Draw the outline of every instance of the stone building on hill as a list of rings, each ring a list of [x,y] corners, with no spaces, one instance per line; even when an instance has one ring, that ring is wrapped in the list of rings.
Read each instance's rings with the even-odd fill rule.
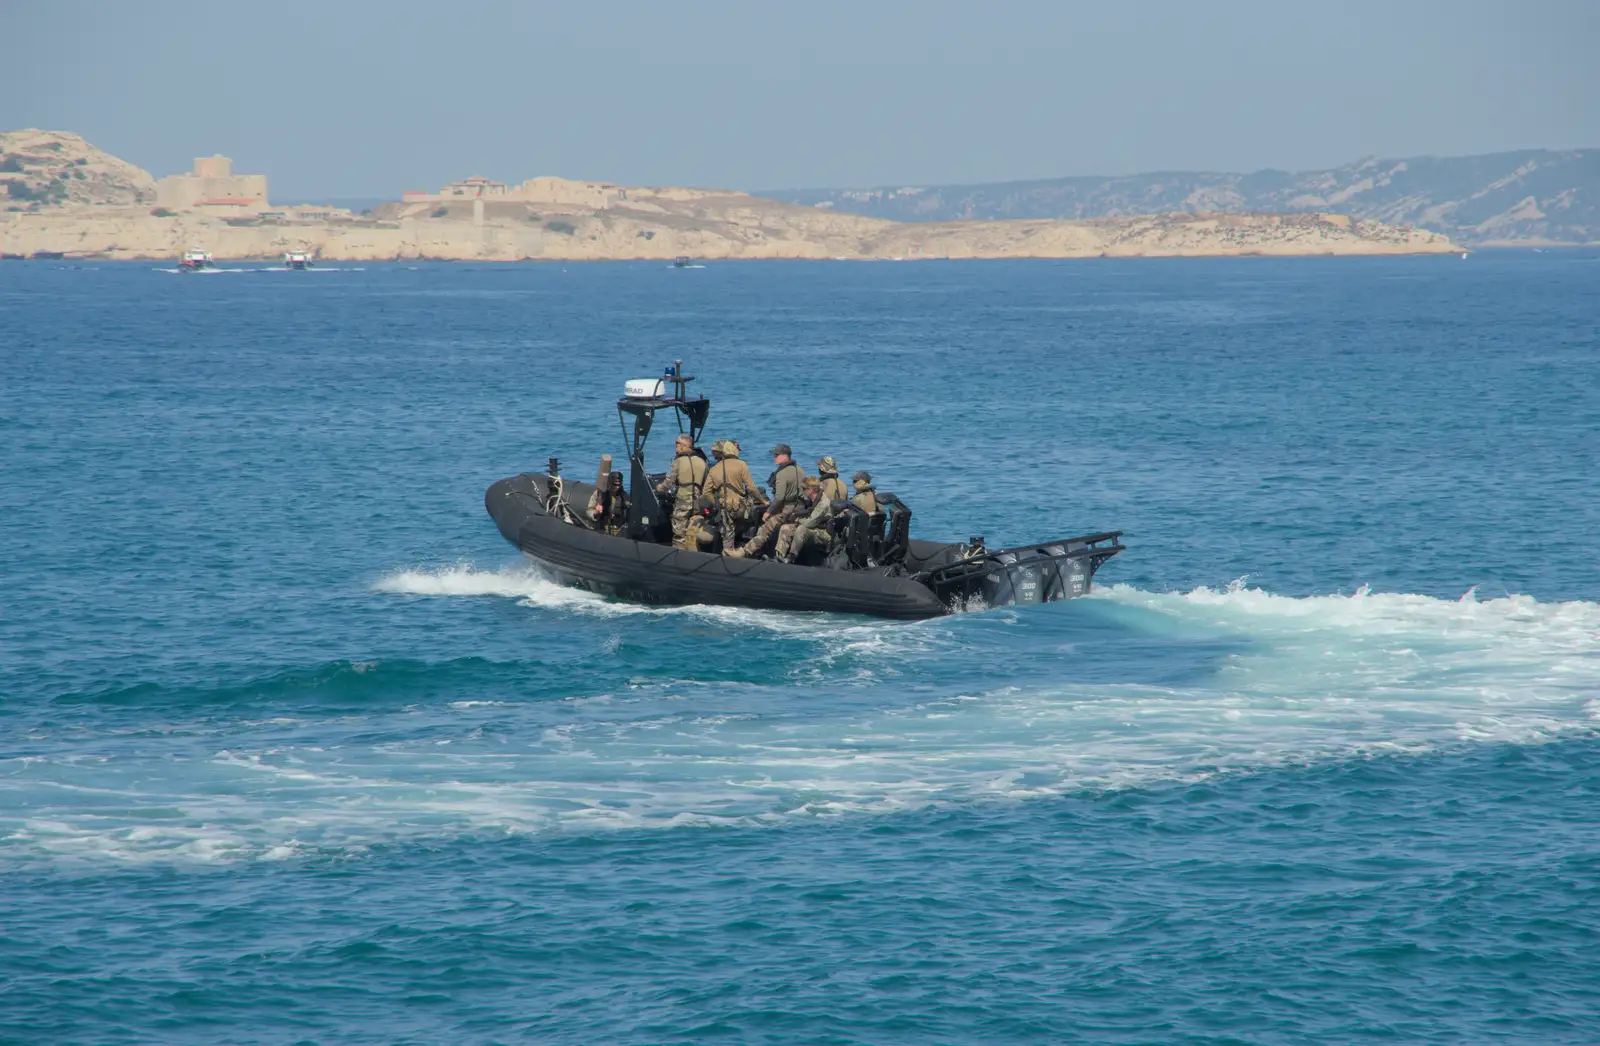
[[[219,155],[195,159],[193,169],[190,173],[169,176],[156,181],[156,202],[160,207],[226,214],[254,213],[268,209],[267,175],[234,175],[230,158]]]

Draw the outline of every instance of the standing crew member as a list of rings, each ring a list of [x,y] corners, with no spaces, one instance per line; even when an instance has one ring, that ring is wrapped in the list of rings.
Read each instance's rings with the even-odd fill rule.
[[[688,434],[679,434],[675,444],[675,456],[663,481],[656,488],[658,493],[672,493],[675,499],[672,514],[672,532],[675,545],[681,538],[694,510],[694,503],[701,493],[708,468],[702,454],[697,453]]]
[[[845,499],[849,496],[844,483],[839,477],[835,459],[831,456],[824,456],[817,461],[817,465],[821,487],[821,497],[828,501]]]
[[[607,476],[607,484],[604,490],[596,489],[589,498],[587,510],[590,519],[595,521],[605,533],[614,536],[622,534],[627,526],[630,514],[630,502],[623,489],[623,477],[620,471],[610,471]]]
[[[765,497],[755,482],[747,464],[740,457],[740,448],[736,440],[726,439],[712,442],[712,454],[717,459],[707,472],[701,492],[717,503],[719,526],[724,544],[733,547],[741,528],[748,531],[758,512],[766,503]]]
[[[775,468],[768,481],[774,495],[762,517],[762,523],[754,535],[739,548],[724,553],[735,558],[759,555],[773,540],[776,533],[784,523],[797,521],[810,506],[801,502],[801,485],[804,475],[799,466],[792,461],[790,447],[786,444],[776,444],[771,451]]]
[[[851,500],[854,505],[870,515],[880,511],[870,474],[865,471],[857,471],[852,478],[852,483],[855,493]]]

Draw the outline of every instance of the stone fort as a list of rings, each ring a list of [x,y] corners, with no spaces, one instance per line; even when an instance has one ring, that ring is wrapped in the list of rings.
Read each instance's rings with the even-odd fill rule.
[[[227,213],[252,213],[268,209],[267,175],[257,174],[236,175],[232,172],[232,159],[219,155],[195,159],[191,173],[168,176],[156,181],[156,201],[159,206],[176,209],[211,211]]]

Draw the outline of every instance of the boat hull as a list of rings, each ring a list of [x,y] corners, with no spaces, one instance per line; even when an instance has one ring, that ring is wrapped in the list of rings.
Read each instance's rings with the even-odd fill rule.
[[[1030,585],[1025,578],[1038,576],[1040,565],[1032,561],[994,574],[1007,579],[1004,589],[962,583],[937,589],[909,574],[933,572],[957,558],[957,545],[913,540],[906,564],[910,571],[876,569],[838,570],[766,560],[737,559],[611,536],[551,517],[545,510],[546,476],[526,474],[498,481],[485,492],[485,507],[505,539],[541,565],[556,581],[613,598],[654,605],[714,604],[776,610],[851,613],[906,620],[933,618],[964,608],[970,598],[1004,594],[1003,603],[1048,602],[1084,594],[1094,571],[1112,552],[1102,551],[1053,561],[1055,584]],[[583,511],[593,487],[567,480],[565,497],[575,513]]]
[[[505,538],[548,570],[558,581],[614,598],[656,605],[715,604],[777,610],[852,613],[908,620],[932,618],[949,612],[949,608],[927,587],[906,577],[889,577],[873,571],[840,571],[761,560],[736,559],[621,538],[577,527],[544,513],[542,477],[527,475],[503,480],[488,488],[485,506]],[[569,481],[568,499],[581,513],[591,488]]]

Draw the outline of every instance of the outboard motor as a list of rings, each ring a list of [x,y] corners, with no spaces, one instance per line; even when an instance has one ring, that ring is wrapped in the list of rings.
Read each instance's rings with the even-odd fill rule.
[[[1102,562],[1121,551],[1120,532],[1105,532],[1036,545],[1004,549],[988,549],[980,537],[957,549],[957,558],[917,576],[949,604],[960,605],[977,597],[987,606],[1041,603],[1073,598],[1088,593],[1092,576]]]

